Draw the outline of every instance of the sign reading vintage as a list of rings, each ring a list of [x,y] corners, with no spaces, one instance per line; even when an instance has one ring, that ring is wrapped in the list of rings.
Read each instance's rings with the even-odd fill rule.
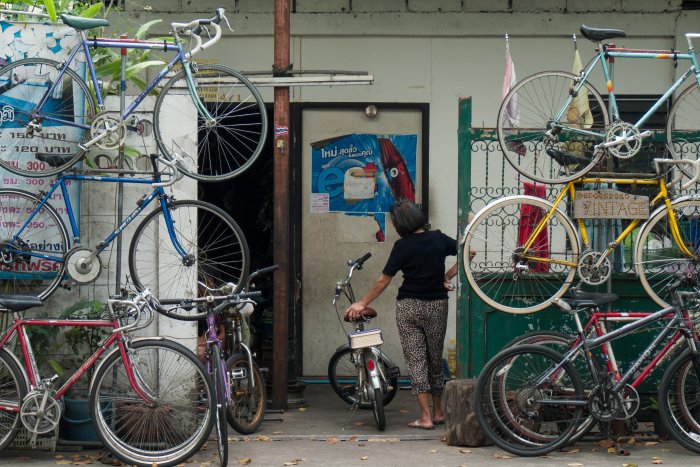
[[[598,190],[578,190],[575,195],[574,204],[573,217],[577,219],[584,219],[588,218],[599,219],[649,219],[649,198],[646,196],[634,195],[617,190],[611,189],[600,189]]]

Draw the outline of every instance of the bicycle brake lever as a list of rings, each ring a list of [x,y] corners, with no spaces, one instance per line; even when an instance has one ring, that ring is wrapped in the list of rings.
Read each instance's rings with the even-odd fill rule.
[[[227,18],[223,12],[221,14],[221,18],[223,19],[226,24],[226,25],[231,32],[235,31],[234,30],[231,26]]]

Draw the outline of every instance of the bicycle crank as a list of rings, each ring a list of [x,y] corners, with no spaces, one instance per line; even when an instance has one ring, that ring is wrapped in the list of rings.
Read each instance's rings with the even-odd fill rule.
[[[599,252],[594,251],[590,251],[582,254],[578,264],[578,275],[583,283],[594,286],[605,283],[611,275],[612,270],[612,266],[608,257]]]
[[[91,283],[99,277],[102,267],[100,258],[91,250],[87,248],[74,248],[68,252],[65,258],[66,269],[71,279],[78,284],[83,285]]]
[[[608,153],[617,158],[622,159],[627,159],[632,157],[638,153],[641,148],[643,138],[651,135],[651,131],[640,132],[638,128],[631,124],[626,122],[619,121],[613,123],[607,131],[605,141],[596,147],[596,149],[601,148],[606,149]]]

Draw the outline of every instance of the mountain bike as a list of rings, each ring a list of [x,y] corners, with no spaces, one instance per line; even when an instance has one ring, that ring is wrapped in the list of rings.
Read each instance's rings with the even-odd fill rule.
[[[695,329],[700,301],[698,282],[691,275],[684,275],[668,286],[679,306],[664,308],[599,336],[589,337],[583,328],[578,313],[566,299],[557,299],[555,304],[574,318],[579,341],[563,354],[542,345],[518,345],[500,352],[488,362],[478,377],[474,394],[476,418],[488,437],[503,450],[522,456],[543,455],[568,444],[585,416],[589,416],[600,422],[608,422],[614,419],[630,419],[638,411],[640,399],[632,383],[635,378],[646,376],[679,342],[685,343],[688,349],[672,358],[663,376],[659,388],[660,416],[676,441],[689,450],[700,453],[700,424],[697,415],[700,359],[698,349],[699,338]],[[593,362],[592,350],[663,319],[661,329],[625,372],[620,375],[597,370]],[[584,385],[575,360],[582,358],[586,361],[586,378],[592,385]],[[680,291],[689,288],[693,291]]]
[[[158,207],[144,217],[136,229],[129,250],[129,269],[132,281],[138,290],[149,289],[161,299],[197,294],[198,280],[209,284],[244,283],[249,268],[249,252],[245,236],[234,220],[220,208],[206,202],[195,200],[177,200],[164,189],[178,181],[180,165],[171,160],[151,155],[151,178],[127,176],[122,172],[117,176],[63,174],[47,189],[35,194],[15,189],[0,189],[0,280],[5,290],[19,294],[33,294],[44,300],[61,285],[87,284],[97,280],[102,270],[100,255],[130,223],[155,200]],[[78,181],[91,181],[104,183],[151,184],[152,191],[138,200],[134,209],[110,234],[93,249],[80,245],[81,232],[66,185]],[[62,199],[64,206],[55,209],[49,201],[53,198]],[[70,225],[70,234],[58,213],[67,214]],[[160,170],[158,162],[164,164],[165,170]]]
[[[660,307],[670,306],[664,292],[666,285],[673,281],[673,274],[679,271],[700,275],[700,199],[693,197],[670,198],[669,187],[680,183],[690,174],[690,180],[682,184],[682,190],[692,185],[700,178],[700,162],[687,160],[654,159],[658,176],[650,179],[597,177],[584,177],[567,183],[553,202],[535,196],[519,195],[505,197],[488,204],[476,214],[465,230],[463,265],[469,284],[482,300],[498,310],[515,314],[536,312],[545,308],[564,295],[577,278],[584,284],[595,286],[605,283],[613,272],[612,256],[628,238],[633,240],[630,257],[644,290]],[[590,240],[593,229],[585,222],[590,217],[622,218],[631,219],[602,251],[594,251]],[[656,188],[656,194],[653,198],[607,189],[588,190],[613,185],[628,186],[632,191],[638,187]],[[675,167],[681,167],[668,183],[665,178]],[[591,212],[577,215],[576,210],[579,202],[583,209]],[[576,217],[575,222],[568,216],[569,211]]]
[[[207,368],[212,377],[216,393],[216,424],[217,451],[222,467],[228,464],[228,422],[241,434],[249,434],[255,432],[263,421],[266,403],[266,389],[262,372],[253,359],[252,351],[243,341],[240,321],[252,313],[252,308],[245,308],[246,304],[255,304],[254,299],[262,294],[258,291],[250,291],[251,280],[256,276],[274,271],[279,267],[276,265],[256,271],[251,274],[245,287],[246,293],[233,293],[238,288],[233,284],[228,284],[215,290],[200,282],[200,298],[169,299],[161,300],[157,309],[160,313],[174,319],[185,321],[206,319],[206,330],[203,338],[204,342],[203,357]],[[225,342],[219,337],[218,328],[220,323],[227,323],[234,332]]]
[[[626,36],[624,31],[613,29],[599,29],[581,26],[580,30],[583,36],[597,44],[596,54],[578,75],[562,71],[547,71],[534,74],[517,83],[504,98],[497,117],[497,132],[500,146],[508,161],[516,170],[530,179],[545,183],[565,183],[581,177],[601,163],[604,155],[622,159],[633,157],[641,148],[643,139],[652,133],[642,128],[654,113],[679,90],[687,78],[694,77],[693,82],[673,99],[666,126],[666,140],[675,159],[690,158],[695,160],[700,140],[700,69],[692,40],[700,37],[699,33],[685,33],[688,49],[687,54],[673,50],[652,50],[617,47],[605,41]],[[619,59],[657,59],[672,60],[674,64],[689,62],[689,66],[663,93],[635,123],[625,122],[621,118],[613,86],[612,62]],[[601,68],[608,93],[608,104],[589,80],[595,68]]]
[[[230,179],[248,168],[258,157],[264,145],[268,125],[265,104],[256,88],[238,71],[219,65],[199,65],[191,60],[193,56],[217,43],[221,37],[220,21],[228,22],[223,8],[218,8],[213,18],[171,24],[172,42],[88,37],[89,29],[110,26],[107,20],[61,15],[63,22],[76,30],[80,40],[63,63],[41,58],[29,58],[16,61],[0,70],[0,107],[2,111],[0,122],[0,167],[25,177],[43,177],[63,172],[81,160],[90,148],[114,149],[124,142],[127,131],[137,131],[145,125],[134,114],[147,96],[154,92],[158,94],[153,112],[153,132],[159,150],[167,158],[174,160],[174,153],[183,156],[176,161],[181,172],[196,179],[206,181]],[[168,63],[116,117],[106,109],[92,54],[91,48],[160,50],[173,56]],[[85,61],[89,84],[76,71]],[[209,34],[212,28],[215,34],[203,42],[201,35]],[[188,155],[187,148],[197,147],[197,154]],[[126,87],[122,86],[120,92],[124,95]]]
[[[377,329],[365,329],[365,325],[378,315],[374,309],[367,307],[357,320],[351,321],[355,331],[348,333],[348,342],[338,347],[328,363],[328,375],[331,386],[341,399],[352,406],[349,420],[358,408],[367,409],[371,408],[379,431],[385,430],[386,423],[384,409],[394,398],[398,389],[399,369],[383,351],[379,348],[383,342],[381,331]],[[338,302],[342,293],[352,303],[356,302],[351,283],[353,272],[361,269],[365,261],[371,257],[370,252],[355,260],[349,260],[347,264],[349,269],[345,278],[337,282],[333,302],[339,320]]]
[[[213,420],[215,392],[207,371],[190,350],[173,341],[161,338],[132,338],[130,334],[149,325],[154,315],[150,302],[151,294],[147,289],[134,297],[109,300],[107,316],[100,319],[24,319],[22,311],[42,305],[42,300],[33,296],[0,294],[0,311],[12,314],[12,323],[0,336],[0,450],[8,446],[23,425],[31,434],[30,446],[35,446],[37,437],[54,430],[60,421],[63,410],[63,396],[89,368],[96,364],[94,375],[90,381],[89,402],[93,425],[99,438],[114,455],[127,464],[148,467],[153,465],[172,466],[182,463],[200,450],[211,430]],[[101,327],[112,331],[96,350],[68,380],[59,387],[57,375],[42,379],[27,330],[47,326],[74,327]],[[12,350],[20,352],[19,358]]]

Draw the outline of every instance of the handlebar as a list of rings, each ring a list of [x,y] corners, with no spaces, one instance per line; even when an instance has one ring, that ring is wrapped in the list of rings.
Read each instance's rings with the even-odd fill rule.
[[[173,36],[177,38],[181,35],[188,36],[195,40],[195,44],[188,53],[185,54],[187,59],[199,52],[208,48],[218,42],[222,34],[220,23],[223,18],[229,30],[233,31],[226,17],[224,8],[218,8],[212,18],[206,19],[197,19],[187,23],[171,23],[171,29]],[[209,39],[203,43],[201,36],[202,32],[207,32]],[[213,26],[215,36],[211,37],[208,26]]]
[[[372,255],[370,252],[368,252],[356,260],[348,260],[347,264],[349,268],[348,274],[346,276],[342,281],[338,281],[336,285],[333,303],[335,305],[343,290],[347,287],[349,288],[349,284],[353,273],[355,269],[361,270],[363,265]],[[354,300],[354,296],[350,297],[351,301]],[[350,293],[352,294],[351,288]]]
[[[654,158],[654,163],[656,171],[660,175],[662,172],[661,165],[680,166],[682,173],[688,176],[690,180],[680,186],[684,190],[689,188],[700,181],[700,160],[688,160],[660,159]],[[683,175],[681,175],[669,183],[667,186],[670,186],[680,181]],[[683,165],[689,167],[692,171],[692,175],[688,175],[683,169]]]
[[[135,316],[135,321],[131,323],[113,330],[112,333],[125,332],[129,332],[148,327],[154,319],[154,313],[150,301],[152,295],[148,288],[137,294],[132,300],[124,299],[112,299],[108,300],[108,306],[112,315],[118,316],[117,308],[128,308],[127,315]],[[147,312],[148,317],[145,323],[140,324],[143,311]]]

